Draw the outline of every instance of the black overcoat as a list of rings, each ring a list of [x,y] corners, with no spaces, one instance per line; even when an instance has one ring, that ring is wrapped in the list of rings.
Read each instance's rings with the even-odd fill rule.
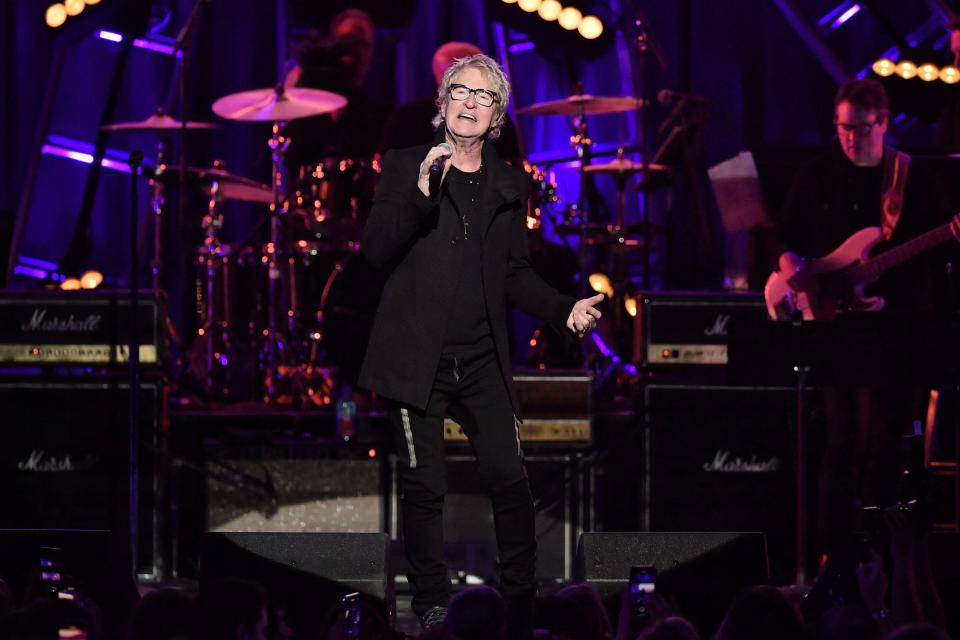
[[[373,265],[388,271],[358,384],[387,398],[421,409],[426,408],[440,359],[448,314],[458,284],[462,255],[458,244],[462,229],[460,217],[444,183],[432,198],[425,197],[417,186],[419,167],[430,147],[425,145],[388,152],[383,161],[380,182],[362,239],[361,251]],[[544,282],[531,268],[527,246],[526,215],[529,181],[523,172],[502,162],[489,142],[484,144],[482,155],[486,173],[479,225],[482,230],[482,277],[484,298],[501,373],[517,417],[519,412],[509,365],[507,318],[509,303],[547,322],[562,332],[576,299],[562,295]]]

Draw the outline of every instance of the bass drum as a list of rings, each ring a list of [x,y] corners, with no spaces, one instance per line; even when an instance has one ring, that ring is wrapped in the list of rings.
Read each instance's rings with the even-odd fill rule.
[[[339,371],[341,381],[355,387],[370,337],[375,316],[385,281],[385,273],[373,267],[361,253],[355,253],[337,263],[327,279],[321,298],[319,318],[322,335],[323,362],[334,365]]]

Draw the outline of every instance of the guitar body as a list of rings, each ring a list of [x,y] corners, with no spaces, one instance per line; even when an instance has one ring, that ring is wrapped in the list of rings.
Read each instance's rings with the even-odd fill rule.
[[[764,288],[764,298],[770,318],[784,320],[800,317],[804,320],[818,320],[833,319],[840,311],[876,311],[883,308],[884,300],[880,297],[865,297],[862,290],[870,282],[864,282],[854,286],[847,285],[843,277],[843,269],[868,261],[871,251],[884,239],[880,227],[870,227],[856,232],[835,250],[826,256],[819,258],[805,258],[791,252],[784,253],[779,260],[779,270],[771,274]]]

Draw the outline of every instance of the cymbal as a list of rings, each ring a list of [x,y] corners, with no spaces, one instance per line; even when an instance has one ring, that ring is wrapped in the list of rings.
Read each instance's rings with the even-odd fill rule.
[[[273,193],[271,188],[267,185],[248,178],[229,173],[224,169],[216,167],[187,167],[186,173],[189,177],[194,178],[206,183],[219,182],[219,194],[221,198],[235,200],[268,204],[273,202]],[[178,167],[165,165],[161,174],[161,179],[172,180],[179,176]]]
[[[338,94],[318,89],[298,88],[286,88],[278,86],[273,88],[251,90],[227,95],[217,100],[212,107],[216,114],[228,120],[273,122],[290,120],[332,112],[347,105],[347,99]]]
[[[602,97],[585,94],[575,94],[563,99],[536,103],[518,110],[520,115],[556,115],[577,116],[581,114],[592,115],[619,113],[641,108],[645,102],[641,99],[629,96],[614,96]]]
[[[183,123],[165,114],[162,110],[158,110],[158,112],[142,121],[115,123],[101,126],[99,130],[108,131],[164,131],[177,130],[183,128]],[[185,128],[194,130],[201,129],[212,129],[219,128],[219,125],[211,123],[192,121],[188,121]]]
[[[583,167],[584,171],[588,173],[637,173],[645,171],[645,164],[628,158],[616,159],[610,162],[587,165]],[[657,172],[669,172],[669,167],[659,164],[650,163],[646,165],[648,170],[652,173]]]

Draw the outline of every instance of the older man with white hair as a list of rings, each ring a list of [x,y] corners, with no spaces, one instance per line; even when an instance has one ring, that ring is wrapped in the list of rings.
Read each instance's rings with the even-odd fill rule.
[[[481,54],[457,60],[445,73],[438,91],[435,144],[388,152],[362,243],[362,252],[372,263],[389,271],[360,378],[361,385],[387,399],[398,457],[397,470],[409,577],[413,595],[412,605],[426,629],[437,625],[445,615],[450,586],[443,554],[442,506],[447,487],[443,434],[443,419],[449,415],[461,425],[476,455],[480,477],[491,497],[499,553],[500,587],[508,599],[534,594],[536,548],[533,505],[517,429],[519,412],[508,361],[507,306],[514,305],[565,331],[581,336],[595,327],[602,295],[577,301],[555,292],[531,269],[528,256],[525,217],[529,183],[523,172],[504,163],[489,142],[499,135],[510,93],[509,83],[495,60]]]

